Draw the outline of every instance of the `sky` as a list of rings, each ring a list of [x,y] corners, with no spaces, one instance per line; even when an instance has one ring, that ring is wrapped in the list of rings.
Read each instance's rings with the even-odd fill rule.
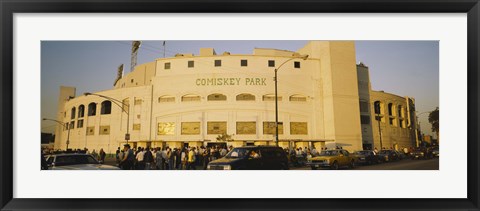
[[[422,133],[432,135],[431,126],[428,122],[428,111],[432,111],[439,106],[439,41],[355,41],[357,63],[362,62],[369,67],[372,90],[381,90],[401,96],[407,96],[415,98],[417,111]],[[56,115],[59,91],[59,86],[67,86],[76,87],[76,95],[78,96],[85,92],[94,92],[112,89],[118,66],[124,64],[125,73],[129,73],[130,65],[131,41],[42,41],[41,46],[41,117],[55,119]],[[254,48],[271,48],[294,51],[304,46],[309,41],[185,41],[167,41],[164,50],[163,41],[143,41],[137,57],[137,64],[147,63],[164,56],[171,57],[178,53],[192,53],[198,56],[200,47],[213,47],[217,53],[229,52],[233,54],[252,54]],[[53,133],[56,123],[49,121],[42,121],[41,132]]]

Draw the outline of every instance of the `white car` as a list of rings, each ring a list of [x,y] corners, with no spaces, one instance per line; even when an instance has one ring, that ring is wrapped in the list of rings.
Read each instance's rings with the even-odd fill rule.
[[[107,165],[102,164],[91,155],[87,154],[53,154],[45,156],[47,162],[49,166],[48,170],[119,170],[121,169],[115,166]]]

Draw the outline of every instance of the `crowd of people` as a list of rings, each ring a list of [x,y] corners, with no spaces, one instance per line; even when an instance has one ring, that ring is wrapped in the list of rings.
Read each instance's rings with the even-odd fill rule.
[[[118,148],[115,154],[117,164],[121,169],[128,170],[188,170],[207,169],[208,162],[224,157],[227,153],[233,149],[233,147],[222,147],[218,146],[204,147],[205,146],[197,147],[171,148],[167,146],[166,148],[156,147],[157,148],[143,147],[131,148],[130,144],[125,144],[123,149]]]

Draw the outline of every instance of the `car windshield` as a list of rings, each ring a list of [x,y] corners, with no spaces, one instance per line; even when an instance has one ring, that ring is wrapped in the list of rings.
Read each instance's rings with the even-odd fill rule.
[[[228,153],[225,157],[228,158],[242,158],[246,156],[246,154],[247,156],[250,150],[245,148],[234,148],[233,150]]]
[[[91,156],[89,155],[67,155],[65,156],[57,156],[55,160],[55,166],[65,166],[69,165],[86,164],[99,164],[99,162]]]
[[[320,154],[320,156],[334,156],[338,155],[338,151],[334,150],[330,150],[326,151],[322,151]]]

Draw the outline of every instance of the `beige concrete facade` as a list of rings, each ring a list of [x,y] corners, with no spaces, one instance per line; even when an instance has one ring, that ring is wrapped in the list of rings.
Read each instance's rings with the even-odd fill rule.
[[[344,42],[312,41],[296,52],[272,49],[254,49],[253,55],[239,55],[227,53],[217,54],[213,48],[201,48],[198,57],[190,53],[176,55],[171,58],[161,58],[149,63],[137,65],[134,71],[126,74],[117,81],[113,89],[94,93],[112,98],[120,101],[120,103],[93,95],[66,99],[61,95],[57,120],[72,124],[69,148],[103,149],[112,153],[125,142],[125,135],[127,131],[127,116],[130,136],[129,142],[134,146],[172,147],[191,146],[198,146],[213,142],[222,133],[231,134],[234,141],[226,143],[233,146],[253,145],[274,145],[275,108],[274,85],[274,69],[284,62],[288,61],[278,71],[278,81],[279,145],[283,147],[296,146],[318,148],[340,146],[351,151],[360,150],[367,144],[376,145],[374,118],[371,112],[360,112],[361,100],[368,101],[369,106],[373,106],[372,101],[378,98],[386,102],[391,100],[392,96],[379,94],[370,90],[367,67],[361,68],[356,63],[354,42]],[[55,147],[61,149],[65,148],[67,130],[60,130],[56,134]],[[388,143],[397,141],[400,145],[407,144],[392,134],[400,134],[402,130],[385,129],[384,132],[393,131]],[[364,131],[365,126],[361,123],[361,115],[370,115],[369,133]],[[305,54],[309,56],[306,61],[297,57]],[[393,97],[396,104],[401,104],[400,98]],[[88,110],[95,105],[95,115]],[[71,94],[66,87],[61,87],[65,92]],[[79,113],[83,105],[83,116]],[[122,111],[122,106],[129,113]]]

